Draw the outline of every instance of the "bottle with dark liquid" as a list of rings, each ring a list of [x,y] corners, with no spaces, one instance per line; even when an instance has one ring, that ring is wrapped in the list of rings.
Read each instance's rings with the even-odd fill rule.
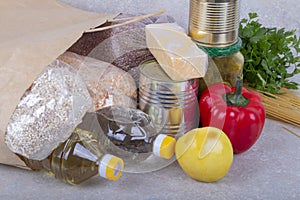
[[[113,152],[124,160],[125,164],[129,160],[133,163],[138,163],[146,159],[152,154],[162,158],[169,159],[173,157],[176,140],[172,137],[164,134],[159,134],[154,127],[150,117],[142,111],[136,109],[126,108],[118,106],[111,106],[97,111],[97,117],[104,134],[104,139],[100,139],[100,141],[105,142],[104,146],[107,147],[108,152]]]
[[[71,184],[78,184],[94,176],[99,174],[100,176],[109,180],[118,180],[122,173],[124,167],[124,163],[122,159],[113,155],[104,153],[104,152],[98,140],[98,134],[99,128],[94,125],[88,128],[91,130],[80,129],[80,126],[85,127],[89,124],[88,117],[85,117],[81,125],[77,127],[67,141],[58,146],[52,153],[52,154],[45,159],[40,161],[27,159],[27,158],[20,156],[27,166],[34,170],[45,170],[51,174],[56,178]]]

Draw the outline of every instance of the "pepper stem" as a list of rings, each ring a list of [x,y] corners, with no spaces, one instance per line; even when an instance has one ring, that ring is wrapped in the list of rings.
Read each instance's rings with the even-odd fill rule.
[[[248,100],[242,93],[242,88],[243,84],[241,78],[239,77],[237,77],[236,86],[235,92],[231,92],[224,95],[224,100],[226,101],[227,105],[232,106],[247,106],[249,102],[249,98]]]

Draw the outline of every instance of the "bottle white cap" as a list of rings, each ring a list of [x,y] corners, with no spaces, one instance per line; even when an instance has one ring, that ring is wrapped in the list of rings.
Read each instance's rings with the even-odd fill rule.
[[[117,180],[121,177],[124,167],[124,163],[122,159],[118,157],[114,156],[110,154],[105,154],[102,158],[102,159],[98,161],[98,171],[100,176],[109,180]]]
[[[159,134],[155,139],[153,145],[153,154],[160,157],[167,159],[169,159],[173,157],[175,150],[176,139],[170,136],[163,134]]]

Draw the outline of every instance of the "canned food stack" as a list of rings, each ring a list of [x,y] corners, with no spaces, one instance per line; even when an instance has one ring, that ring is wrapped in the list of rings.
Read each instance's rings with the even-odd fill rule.
[[[197,128],[199,124],[198,89],[199,78],[204,77],[207,70],[207,54],[196,46],[191,39],[180,26],[175,23],[167,23],[163,24],[151,24],[146,26],[146,38],[147,46],[156,59],[143,62],[140,66],[139,97],[139,108],[151,116],[157,129],[166,134],[177,137],[194,128]]]
[[[200,89],[201,90],[207,86],[220,81],[224,81],[234,87],[238,76],[242,77],[243,69],[244,57],[239,51],[241,47],[241,41],[238,37],[239,21],[239,16],[240,0],[190,0],[189,32],[189,34],[196,44],[210,56],[208,71],[205,77],[201,80]]]

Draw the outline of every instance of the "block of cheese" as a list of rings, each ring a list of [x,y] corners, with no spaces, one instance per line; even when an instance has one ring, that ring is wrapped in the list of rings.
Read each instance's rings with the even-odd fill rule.
[[[145,27],[146,31],[146,38],[147,46],[156,59],[168,76],[172,79],[176,81],[180,81],[203,77],[206,74],[208,61],[208,57],[206,53],[197,47],[197,46],[185,32],[184,29],[175,23],[164,23],[162,24],[150,24]]]

